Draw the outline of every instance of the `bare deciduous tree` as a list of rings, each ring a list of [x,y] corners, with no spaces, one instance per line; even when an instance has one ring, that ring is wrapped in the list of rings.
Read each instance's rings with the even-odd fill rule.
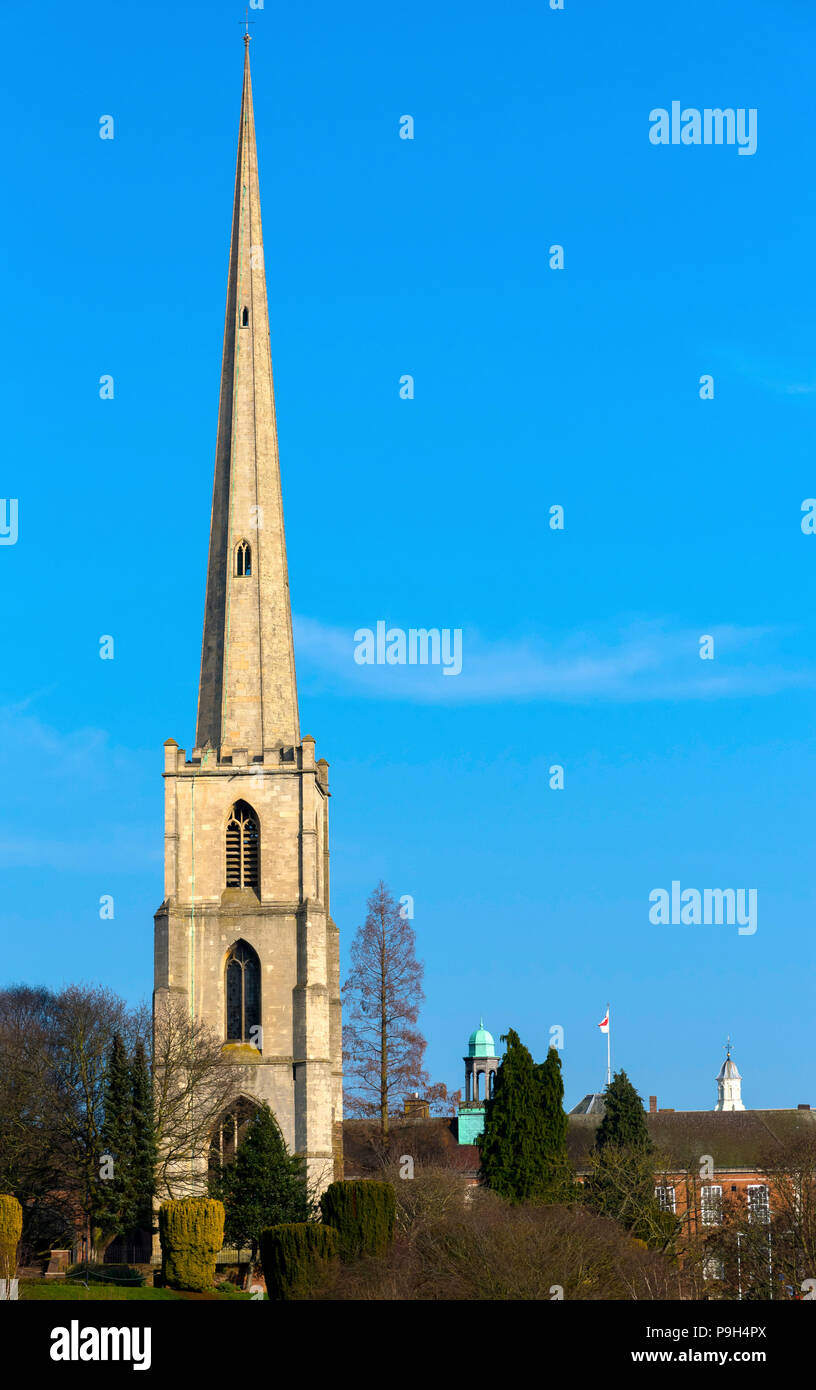
[[[807,1133],[757,1158],[755,1199],[752,1203],[742,1191],[724,1202],[721,1219],[717,1226],[708,1229],[697,1260],[708,1272],[707,1289],[709,1296],[747,1300],[795,1300],[804,1297],[807,1279],[816,1278],[816,1139]]]
[[[366,921],[358,930],[351,949],[352,970],[344,986],[344,1054],[346,1085],[345,1102],[349,1114],[364,1117],[379,1115],[383,1139],[388,1135],[389,1107],[402,1093],[425,1086],[428,1079],[422,1065],[426,1042],[416,1027],[423,995],[422,984],[424,968],[415,955],[415,934],[410,920],[405,916],[382,880],[369,898]]]
[[[19,985],[0,990],[0,1190],[15,1194],[27,1210],[58,1185],[59,1174],[54,1145],[53,1083],[47,1041],[52,1025],[55,997],[48,989]]]
[[[61,1219],[71,1231],[81,1226],[90,1245],[94,1240],[94,1216],[100,1201],[104,1145],[102,1133],[107,1063],[113,1037],[117,1032],[130,1048],[149,1035],[149,1017],[146,1008],[131,1009],[110,990],[90,985],[71,985],[57,993],[20,986],[4,991],[0,997],[0,1172],[5,1189],[14,1192],[24,1202],[27,1241],[36,1241]]]
[[[183,1000],[174,1000],[163,1007],[156,1020],[153,1056],[153,1077],[156,1144],[158,1153],[157,1192],[161,1198],[207,1191],[207,1157],[210,1138],[219,1119],[235,1102],[240,1094],[242,1068],[224,1061],[221,1038],[202,1019],[192,1018]]]
[[[438,1082],[426,1087],[423,1098],[429,1103],[431,1116],[440,1117],[455,1117],[458,1113],[458,1108],[462,1100],[462,1093],[461,1088],[453,1092],[449,1092],[444,1082]]]

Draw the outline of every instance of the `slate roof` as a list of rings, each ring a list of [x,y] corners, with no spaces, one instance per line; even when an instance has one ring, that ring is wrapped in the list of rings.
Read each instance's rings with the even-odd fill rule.
[[[681,1170],[698,1164],[701,1154],[711,1154],[718,1170],[759,1168],[770,1154],[781,1152],[792,1143],[809,1134],[816,1140],[816,1111],[784,1110],[747,1110],[731,1112],[697,1111],[659,1111],[645,1116],[650,1135],[660,1154],[665,1155],[669,1165]],[[567,1145],[570,1158],[578,1171],[586,1170],[600,1116],[574,1113],[569,1116]]]
[[[668,1168],[679,1171],[698,1166],[701,1155],[711,1154],[716,1170],[760,1170],[771,1155],[781,1153],[791,1144],[809,1135],[816,1141],[816,1110],[750,1110],[730,1112],[700,1111],[662,1111],[644,1116],[652,1139]],[[389,1162],[409,1153],[416,1161],[459,1171],[463,1177],[475,1177],[479,1168],[479,1154],[476,1145],[458,1145],[455,1119],[399,1116],[390,1122]],[[378,1123],[370,1120],[345,1120],[343,1125],[346,1178],[374,1176],[381,1170]],[[572,1113],[568,1117],[567,1149],[574,1168],[580,1173],[588,1170],[588,1158],[601,1117],[598,1113]]]
[[[597,1115],[600,1119],[605,1112],[605,1104],[603,1094],[599,1093],[589,1093],[569,1112],[569,1115],[583,1115],[588,1114]]]

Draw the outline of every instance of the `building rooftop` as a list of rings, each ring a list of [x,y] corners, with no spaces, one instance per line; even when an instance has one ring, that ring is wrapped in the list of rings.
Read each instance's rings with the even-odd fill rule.
[[[468,1046],[468,1057],[473,1058],[492,1058],[496,1056],[493,1036],[484,1028],[483,1020],[481,1020],[480,1025],[470,1036]]]
[[[658,1152],[670,1166],[679,1169],[698,1168],[702,1154],[712,1155],[717,1170],[761,1167],[764,1161],[806,1136],[811,1136],[816,1142],[816,1111],[788,1109],[784,1110],[708,1111],[660,1111],[645,1116],[649,1134]],[[597,1114],[570,1112],[567,1145],[570,1158],[578,1171],[586,1170],[600,1118]]]
[[[431,1118],[396,1116],[389,1119],[389,1139],[385,1162],[398,1164],[402,1156],[410,1155],[418,1165],[425,1164],[457,1171],[464,1177],[476,1177],[480,1163],[478,1148],[474,1145],[459,1145],[457,1134],[457,1120],[449,1117]],[[383,1160],[378,1120],[343,1120],[344,1166],[346,1178],[378,1176],[382,1172]]]
[[[816,1143],[816,1110],[664,1111],[645,1115],[648,1131],[657,1151],[657,1166],[679,1171],[698,1169],[702,1155],[711,1154],[717,1171],[762,1169],[764,1164],[807,1136]],[[477,1145],[458,1145],[456,1120],[451,1118],[410,1118],[396,1115],[391,1122],[387,1162],[399,1162],[401,1155],[410,1154],[417,1163],[452,1169],[467,1177],[477,1176],[480,1160]],[[383,1169],[378,1122],[370,1120],[346,1120],[343,1124],[346,1177],[374,1176]],[[568,1118],[567,1151],[576,1172],[586,1172],[601,1113],[571,1111]],[[584,1100],[600,1099],[591,1095]]]
[[[730,1079],[741,1079],[741,1076],[729,1053],[718,1074],[717,1080]]]
[[[596,1115],[600,1118],[605,1114],[605,1105],[603,1093],[589,1093],[567,1114],[572,1115]]]

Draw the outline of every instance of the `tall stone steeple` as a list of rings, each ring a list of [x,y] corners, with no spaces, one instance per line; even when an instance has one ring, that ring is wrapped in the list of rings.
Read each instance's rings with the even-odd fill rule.
[[[154,1018],[158,1041],[168,1019],[201,1022],[221,1041],[224,1066],[232,1066],[239,1096],[208,1132],[195,1155],[190,1181],[203,1185],[208,1168],[228,1159],[253,1108],[264,1101],[272,1108],[290,1150],[303,1156],[312,1187],[317,1193],[342,1172],[342,1046],[338,933],[329,906],[329,767],[299,730],[261,231],[259,191],[247,35],[235,186],[196,744],[191,757],[171,738],[164,747],[165,829],[165,899],[155,916]]]
[[[257,753],[299,743],[297,695],[269,331],[257,157],[247,33],[233,209],[198,712],[196,750],[208,745],[223,753],[235,748]]]

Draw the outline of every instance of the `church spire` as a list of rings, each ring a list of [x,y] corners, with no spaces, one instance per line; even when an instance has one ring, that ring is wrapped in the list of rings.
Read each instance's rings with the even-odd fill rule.
[[[246,749],[251,755],[300,742],[292,632],[269,333],[257,159],[247,32],[244,37],[245,54],[229,267],[196,744],[200,751],[209,741],[216,750]]]

